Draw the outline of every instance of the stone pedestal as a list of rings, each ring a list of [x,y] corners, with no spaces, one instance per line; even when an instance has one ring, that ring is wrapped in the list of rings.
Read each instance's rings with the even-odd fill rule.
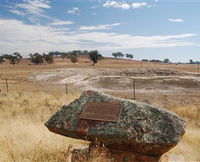
[[[71,162],[81,162],[85,160],[86,161],[91,161],[108,162],[159,162],[160,156],[154,157],[156,156],[151,156],[135,152],[131,152],[122,150],[110,149],[103,146],[90,146],[89,148],[85,149],[77,149],[73,150],[71,158]]]
[[[92,143],[88,150],[77,150],[73,152],[72,160],[81,161],[86,161],[92,159],[88,161],[98,161],[102,162],[107,161],[112,161],[139,162],[137,161],[146,162],[157,162],[162,155],[178,144],[185,132],[186,123],[182,118],[172,112],[167,111],[167,110],[133,100],[129,100],[118,98],[96,91],[87,90],[83,92],[79,99],[75,100],[68,105],[64,106],[53,115],[45,124],[48,129],[52,132],[76,139],[81,139],[89,141]],[[106,147],[99,147],[102,143]],[[98,141],[98,148],[96,145],[96,141]],[[94,158],[101,159],[99,160],[94,160]]]
[[[110,150],[112,158],[115,160],[113,161],[120,162],[158,162],[160,158],[160,156],[156,157],[143,154],[134,152],[131,152],[119,150]]]

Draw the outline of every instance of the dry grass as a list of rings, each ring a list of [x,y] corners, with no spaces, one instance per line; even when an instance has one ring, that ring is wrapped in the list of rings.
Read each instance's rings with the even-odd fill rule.
[[[0,131],[0,157],[1,161],[60,161],[64,161],[68,156],[69,152],[68,148],[72,143],[75,148],[78,144],[81,147],[88,144],[85,141],[75,140],[57,135],[52,133],[48,131],[44,124],[48,119],[57,109],[63,105],[68,103],[78,97],[79,97],[79,93],[75,92],[69,95],[65,95],[59,96],[55,94],[49,94],[41,92],[33,92],[14,91],[7,93],[2,93],[0,97]]]
[[[149,63],[141,64],[141,62],[107,59],[93,67],[85,60],[75,65],[69,62],[57,62],[53,65],[31,66],[26,62],[15,66],[4,64],[0,66],[0,87],[1,91],[0,96],[0,158],[2,162],[13,161],[65,161],[68,157],[71,148],[85,147],[88,143],[83,141],[71,139],[54,134],[48,131],[44,124],[47,119],[64,104],[66,104],[79,97],[80,93],[73,88],[69,89],[70,93],[69,95],[65,95],[65,90],[63,85],[48,85],[29,82],[26,79],[27,76],[43,70],[60,68],[65,67],[89,67],[93,68],[100,67],[116,68],[139,67],[160,67],[190,71],[196,71],[193,65],[173,65],[153,64]],[[200,126],[198,125],[200,118],[200,107],[199,98],[200,94],[190,94],[178,96],[175,94],[171,97],[164,95],[160,96],[156,95],[149,95],[141,94],[137,99],[141,101],[149,100],[147,101],[158,106],[166,108],[180,115],[186,119],[188,123],[185,134],[181,142],[173,149],[169,153],[182,154],[186,161],[200,161]],[[5,78],[9,78],[9,93],[6,92],[5,82]],[[99,156],[95,159],[101,161]]]
[[[60,107],[79,97],[79,93],[77,92],[72,93],[68,96],[63,94],[61,95],[58,93],[53,94],[49,94],[44,92],[32,92],[22,91],[12,91],[8,93],[2,93],[0,99],[0,112],[1,110],[0,119],[0,147],[0,157],[1,161],[62,161],[66,160],[69,154],[68,146],[73,144],[73,148],[76,147],[87,146],[87,142],[75,140],[57,135],[50,132],[44,126],[44,122]],[[174,153],[183,155],[186,161],[198,161],[200,157],[199,155],[200,151],[200,130],[196,123],[199,118],[197,118],[197,110],[199,107],[199,105],[194,106],[190,107],[190,106],[183,107],[179,105],[171,106],[170,100],[168,98],[168,104],[172,111],[173,111],[184,117],[189,123],[184,136],[180,144],[179,144],[173,149],[168,153]],[[156,102],[157,105],[163,106],[161,102]],[[94,157],[95,159],[99,159],[99,157]]]
[[[199,98],[194,98],[189,100],[185,97],[185,103],[179,101],[181,100],[176,100],[179,98],[175,98],[173,99],[166,99],[167,105],[165,102],[164,106],[161,102],[162,101],[157,101],[156,105],[163,107],[164,107],[177,114],[183,117],[187,122],[186,132],[185,133],[180,143],[174,148],[167,153],[170,154],[174,154],[181,155],[184,157],[185,161],[192,162],[199,162],[200,160],[200,124],[199,126],[200,118],[200,107]]]

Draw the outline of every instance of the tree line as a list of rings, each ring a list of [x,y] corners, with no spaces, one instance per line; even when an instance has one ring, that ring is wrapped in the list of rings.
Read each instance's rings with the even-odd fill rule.
[[[126,58],[131,59],[133,59],[134,55],[133,57],[133,54],[124,54],[121,52],[113,52],[112,55],[113,57],[118,58],[124,58],[122,57],[126,56]]]
[[[189,61],[190,64],[200,64],[200,61],[193,61],[191,58]]]
[[[164,63],[173,63],[167,58],[166,58],[162,61],[163,60],[153,59],[151,60],[145,59],[140,60],[146,62],[151,62]],[[190,59],[188,63],[187,61],[186,63],[191,64],[200,64],[200,61],[194,61]],[[181,62],[177,62],[180,63],[181,65]]]
[[[29,56],[31,61],[34,65],[38,65],[43,63],[45,62],[49,64],[53,63],[53,58],[56,57],[62,57],[62,59],[67,58],[69,58],[70,59],[72,63],[74,63],[78,62],[78,57],[81,56],[88,56],[88,60],[89,59],[94,63],[91,65],[95,65],[99,60],[103,59],[103,57],[97,50],[87,51],[88,50],[83,51],[77,50],[73,50],[75,51],[63,52],[57,52],[59,51],[54,52],[50,52],[47,54],[43,53],[43,55],[39,54],[40,53],[30,54]]]
[[[62,57],[62,58],[74,56],[74,55],[77,56],[88,56],[89,55],[89,51],[87,50],[82,51],[80,50],[72,50],[74,51],[64,52],[54,51],[47,53],[50,55],[54,57]]]
[[[54,63],[53,62],[53,58],[60,57],[63,59],[66,58],[70,59],[72,63],[74,63],[78,62],[78,57],[81,56],[86,56],[91,60],[93,64],[91,65],[94,65],[104,57],[97,51],[99,50],[94,50],[90,51],[86,50],[83,51],[79,50],[72,50],[74,51],[64,52],[57,52],[59,51],[49,52],[48,54],[42,53],[44,54],[35,53],[33,54],[29,54],[29,59],[33,65],[40,65],[45,63],[50,64]],[[19,52],[16,52],[12,54],[5,54],[1,56],[0,57],[0,63],[6,62],[4,61],[8,59],[9,63],[14,65],[19,63],[22,58],[23,58]],[[126,55],[126,58],[131,59],[135,58],[134,57],[133,54],[124,54],[121,52],[113,52],[112,55],[113,57],[118,58],[124,58]],[[163,61],[155,59],[150,60],[146,59],[142,59],[141,61],[150,62],[157,62],[170,63],[170,60],[167,58],[166,57]],[[192,64],[200,64],[200,61],[197,61],[189,60],[189,63]]]
[[[142,59],[141,61],[148,62],[152,62],[163,63],[161,62],[166,63],[170,63],[170,60],[167,58],[166,57],[163,61],[161,60],[154,59],[150,60],[146,59]]]
[[[93,64],[91,65],[94,65],[104,57],[97,51],[99,50],[86,51],[88,50],[83,51],[77,50],[73,50],[75,51],[63,52],[57,52],[59,51],[54,52],[50,52],[47,54],[44,53],[42,54],[39,53],[29,54],[29,60],[30,60],[32,64],[36,65],[40,65],[44,63],[51,64],[53,63],[53,58],[56,57],[68,58],[74,63],[78,62],[78,57],[81,56],[86,56],[91,60]],[[5,60],[9,60],[10,64],[14,64],[12,65],[18,64],[23,57],[17,52],[16,52],[11,55],[6,54],[1,56],[0,57],[0,63],[6,62],[5,61]]]
[[[6,62],[5,61],[5,60],[9,60],[9,63],[14,65],[19,63],[22,58],[24,58],[19,54],[21,53],[16,52],[12,54],[11,55],[7,54],[0,56],[0,63]]]

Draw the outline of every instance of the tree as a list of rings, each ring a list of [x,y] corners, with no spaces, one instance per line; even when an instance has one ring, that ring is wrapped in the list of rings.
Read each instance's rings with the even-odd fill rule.
[[[53,56],[52,55],[43,53],[43,57],[46,63],[51,64],[53,63]]]
[[[23,57],[19,54],[21,53],[16,52],[11,55],[6,54],[8,55],[4,55],[4,58],[8,59],[10,63],[11,64],[16,65],[14,64],[18,64]]]
[[[103,56],[96,50],[92,50],[94,51],[90,51],[89,54],[89,58],[93,63],[93,67],[99,60],[103,59]]]
[[[48,54],[53,56],[54,58],[54,56],[57,57],[60,55],[61,55],[61,53],[57,51],[51,51],[53,52],[49,52]]]
[[[164,63],[169,63],[169,59],[167,58],[165,58],[164,61]]]
[[[193,64],[194,63],[192,59],[189,60],[190,64]]]
[[[119,57],[124,57],[124,54],[121,52],[115,52],[111,54],[116,58]]]
[[[76,55],[72,55],[70,58],[71,62],[75,64],[77,62],[78,62],[77,56]]]
[[[146,59],[142,59],[141,61],[148,62],[150,60]]]
[[[29,57],[30,55],[30,60],[34,65],[38,65],[44,63],[44,60],[42,55],[38,53],[34,53],[36,54],[30,54]]]
[[[131,54],[126,54],[127,59],[128,58],[133,59],[133,55]]]
[[[155,59],[151,60],[148,61],[152,62],[159,62],[159,63],[163,61],[159,60],[156,60]]]
[[[0,56],[0,64],[4,62],[5,61],[3,56]]]
[[[88,50],[84,50],[82,53],[82,55],[84,55],[88,56],[88,52],[89,54]]]
[[[78,56],[82,54],[83,53],[79,50],[73,50],[71,53],[71,55],[74,55]]]
[[[124,54],[121,52],[117,52],[119,58],[120,57],[124,57]]]
[[[116,58],[118,57],[118,54],[114,52],[113,54],[112,52],[112,56]]]

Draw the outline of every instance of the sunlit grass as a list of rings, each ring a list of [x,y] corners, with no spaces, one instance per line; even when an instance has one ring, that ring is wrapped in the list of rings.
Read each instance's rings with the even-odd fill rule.
[[[63,105],[68,103],[79,97],[80,93],[76,92],[66,95],[59,96],[59,94],[51,94],[40,92],[12,91],[12,92],[1,94],[0,101],[0,111],[1,109],[0,118],[0,158],[3,161],[62,161],[68,158],[69,153],[68,150],[69,145],[73,144],[73,147],[80,147],[87,144],[86,142],[71,139],[49,132],[45,126],[44,127],[44,122]],[[200,144],[200,130],[199,128],[189,124],[186,130],[186,132],[180,144],[179,144],[173,149],[170,152],[183,155],[186,160],[199,160]],[[193,121],[196,121],[196,117],[197,107],[181,107],[177,105],[171,108],[175,112],[184,117]]]
[[[154,67],[159,68],[161,67],[179,70],[196,71],[192,65],[173,65],[147,64],[142,64],[139,62],[134,62],[129,61],[125,63],[124,60],[104,60],[93,67],[88,63],[81,62],[75,65],[74,65],[69,62],[62,62],[51,65],[33,66],[26,65],[24,64],[15,66],[5,65],[1,65],[0,78],[0,128],[0,161],[7,162],[12,161],[16,161],[20,162],[25,161],[51,161],[65,161],[69,156],[70,151],[74,148],[86,147],[88,143],[83,141],[73,139],[61,136],[50,132],[44,125],[48,118],[58,110],[62,105],[67,104],[80,96],[80,92],[69,86],[69,95],[65,94],[65,85],[50,85],[43,83],[43,84],[28,82],[26,78],[34,72],[39,72],[46,69],[53,69],[65,67],[81,67],[94,68],[98,67],[117,68],[130,68],[134,67],[141,68],[149,68]],[[184,118],[187,122],[186,132],[180,143],[167,154],[173,153],[182,155],[186,161],[200,161],[200,130],[199,126],[200,118],[200,105],[199,98],[195,97],[187,100],[182,95],[179,99],[176,95],[173,100],[169,98],[163,97],[156,99],[151,96],[147,99],[151,102],[149,103],[171,110]],[[94,149],[94,161],[106,161],[105,156],[101,155],[99,151]],[[9,82],[9,92],[6,93],[5,78],[8,78]],[[88,159],[82,159],[82,161],[87,161]]]
[[[6,94],[1,94],[0,101],[0,124],[0,157],[1,161],[59,161],[63,161],[67,159],[70,152],[69,152],[68,148],[72,143],[74,148],[78,146],[80,147],[87,146],[87,142],[82,141],[64,137],[50,132],[44,125],[44,124],[52,114],[56,112],[62,105],[67,104],[74,99],[79,97],[79,93],[75,92],[68,95],[56,96],[52,94],[48,94],[40,92],[21,92],[13,91]]]

